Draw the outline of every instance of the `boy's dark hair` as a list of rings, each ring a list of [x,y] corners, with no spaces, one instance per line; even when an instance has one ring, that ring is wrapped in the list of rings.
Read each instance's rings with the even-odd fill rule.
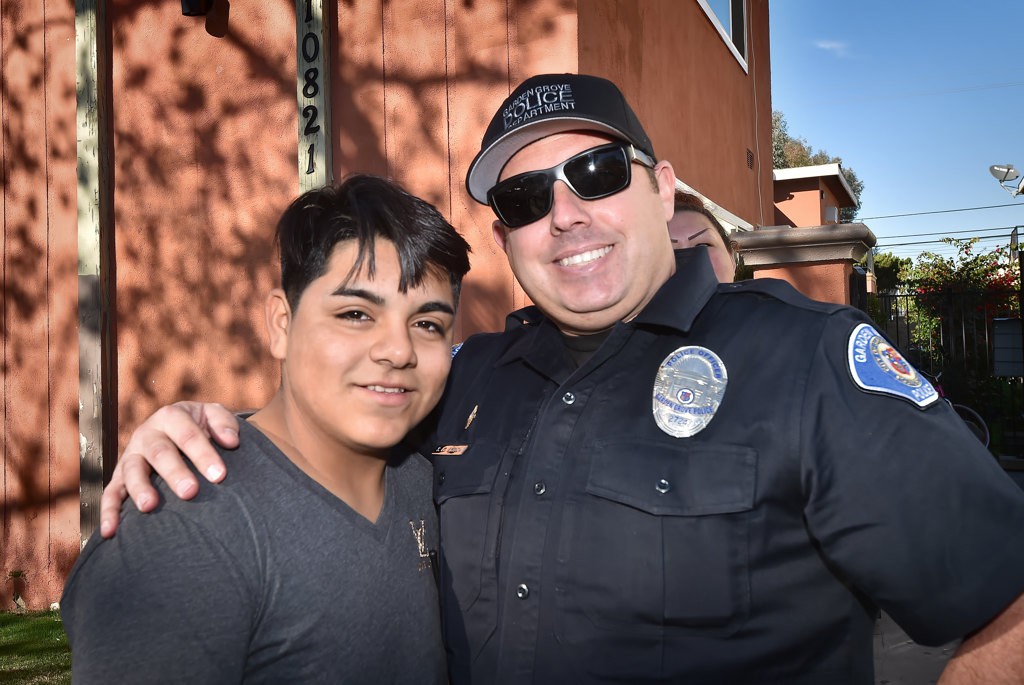
[[[339,184],[310,190],[296,198],[283,213],[277,225],[277,240],[280,251],[283,290],[292,309],[296,309],[303,293],[312,281],[324,274],[335,245],[350,240],[357,240],[358,252],[347,279],[353,277],[365,264],[367,276],[375,275],[374,247],[377,237],[391,242],[397,251],[401,272],[399,287],[403,294],[410,287],[417,287],[428,273],[450,279],[454,301],[457,306],[463,277],[469,270],[469,245],[431,204],[408,193],[393,181],[367,174],[352,174]]]
[[[736,250],[736,242],[732,240],[728,233],[711,211],[706,206],[700,197],[676,189],[674,196],[674,214],[683,211],[691,211],[705,216],[716,230],[721,238],[726,248],[730,254],[735,254]]]

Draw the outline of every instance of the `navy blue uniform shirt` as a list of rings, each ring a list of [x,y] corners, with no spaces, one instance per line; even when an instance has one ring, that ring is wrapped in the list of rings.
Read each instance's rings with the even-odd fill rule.
[[[718,285],[703,248],[677,252],[677,272],[634,321],[618,324],[591,358],[576,369],[555,326],[532,307],[513,314],[506,332],[471,337],[457,354],[428,453],[433,453],[442,553],[441,596],[452,683],[856,683],[871,684],[874,607],[882,607],[917,641],[935,645],[978,629],[1024,591],[1024,496],[942,400],[919,407],[911,398],[862,390],[853,380],[851,336],[868,318],[856,309],[808,300],[783,282],[768,279]],[[654,419],[656,380],[682,348],[716,361],[726,377],[708,381],[724,391],[717,409],[697,408],[710,420],[703,429],[679,438]],[[673,385],[666,418],[678,420],[691,396]]]

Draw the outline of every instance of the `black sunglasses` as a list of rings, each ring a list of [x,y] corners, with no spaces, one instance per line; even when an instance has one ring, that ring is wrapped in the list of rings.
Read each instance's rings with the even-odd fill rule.
[[[553,204],[553,183],[561,179],[580,199],[597,200],[617,193],[629,186],[631,179],[631,163],[635,161],[650,168],[655,168],[655,161],[645,153],[626,143],[611,143],[588,149],[551,168],[518,174],[496,184],[487,193],[488,203],[502,222],[509,228],[518,228],[538,220],[550,212]]]

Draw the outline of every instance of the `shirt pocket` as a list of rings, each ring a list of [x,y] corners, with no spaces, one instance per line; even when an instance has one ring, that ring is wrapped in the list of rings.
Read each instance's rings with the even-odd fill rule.
[[[459,454],[434,454],[434,497],[438,507],[441,548],[441,576],[440,589],[446,633],[451,643],[466,644],[474,654],[493,630],[496,623],[496,552],[501,509],[495,506],[492,493],[503,450],[497,442],[476,441]]]
[[[750,607],[749,537],[755,496],[757,453],[750,447],[639,439],[595,442],[584,492],[567,507],[567,524],[560,542],[561,595],[594,625],[605,628],[637,630],[664,635],[667,628],[694,629],[730,632],[744,622]]]

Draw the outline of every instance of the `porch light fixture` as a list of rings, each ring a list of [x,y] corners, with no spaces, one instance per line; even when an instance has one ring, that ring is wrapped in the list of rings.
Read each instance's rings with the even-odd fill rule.
[[[1014,197],[1024,194],[1024,177],[1017,183],[1012,183],[1020,177],[1020,172],[1011,164],[993,165],[989,167],[990,174],[997,180],[1002,187]]]

